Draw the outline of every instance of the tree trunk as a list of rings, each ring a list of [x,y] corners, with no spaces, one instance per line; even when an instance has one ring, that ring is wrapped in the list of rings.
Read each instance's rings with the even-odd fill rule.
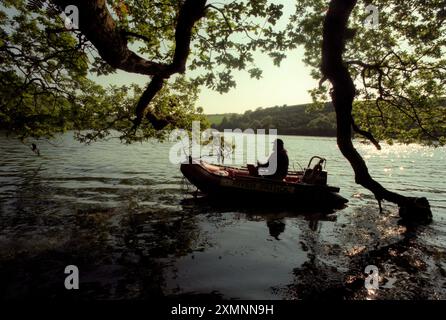
[[[332,0],[325,18],[323,28],[322,61],[321,69],[324,77],[330,81],[332,85],[332,100],[336,112],[337,124],[337,143],[341,152],[350,163],[355,173],[355,182],[370,190],[374,194],[380,205],[382,200],[386,200],[397,204],[400,208],[400,216],[404,219],[428,223],[432,220],[432,215],[429,203],[426,198],[414,198],[408,197],[389,191],[371,177],[365,162],[353,145],[351,137],[353,121],[352,120],[352,105],[356,92],[354,84],[348,69],[344,63],[342,55],[349,35],[348,22],[351,13],[356,4],[357,0]]]

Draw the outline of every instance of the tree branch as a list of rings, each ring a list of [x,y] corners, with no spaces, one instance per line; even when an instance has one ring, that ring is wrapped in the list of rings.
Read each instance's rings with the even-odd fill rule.
[[[133,121],[134,124],[132,130],[136,130],[141,123],[144,116],[145,116],[147,107],[152,100],[155,96],[162,88],[164,84],[164,79],[159,76],[154,76],[148,86],[143,93],[139,100],[137,104],[135,114],[136,112],[136,117]]]
[[[137,38],[143,40],[147,42],[150,42],[150,39],[147,37],[134,32],[128,31],[124,31],[123,34],[127,37],[132,37]]]
[[[68,5],[76,5],[79,9],[79,29],[97,49],[100,56],[112,67],[133,73],[137,73],[154,76],[138,102],[135,110],[136,116],[133,129],[137,128],[141,123],[144,115],[155,128],[165,127],[166,121],[157,119],[152,113],[146,111],[154,96],[163,88],[164,80],[177,73],[185,73],[186,65],[189,54],[193,28],[198,20],[205,16],[207,0],[185,0],[180,9],[175,30],[175,51],[171,64],[162,64],[146,60],[129,49],[127,45],[127,37],[132,36],[147,41],[151,41],[148,37],[131,32],[121,30],[116,24],[107,8],[105,0],[86,1],[78,0],[52,0],[61,9]]]
[[[150,75],[154,75],[166,71],[167,65],[146,60],[129,49],[127,45],[127,39],[112,17],[106,5],[106,0],[85,1],[81,0],[52,0],[61,10],[69,5],[74,5],[78,7],[79,11],[79,29],[96,48],[99,54],[108,64],[114,68],[129,72]]]
[[[379,143],[370,132],[360,129],[356,124],[353,117],[352,116],[351,122],[352,120],[352,127],[355,132],[363,136],[373,143],[375,147],[379,150],[381,150],[381,147]]]
[[[144,114],[155,129],[160,130],[169,124],[169,121],[165,119],[157,119],[153,113],[145,111],[156,94],[158,92],[162,89],[165,79],[169,78],[172,74],[185,72],[187,60],[190,52],[190,45],[192,37],[192,31],[196,22],[205,15],[206,0],[186,0],[180,10],[177,22],[175,36],[175,51],[172,63],[168,66],[166,70],[155,75],[140,99],[136,107],[136,117],[134,121],[133,129],[135,129],[141,124]]]
[[[424,198],[411,198],[389,191],[371,177],[365,162],[353,145],[351,137],[351,130],[353,125],[352,112],[352,108],[353,102],[356,92],[354,84],[348,69],[343,60],[343,54],[347,37],[347,27],[349,18],[352,11],[356,4],[357,0],[331,0],[328,11],[325,18],[323,28],[322,61],[321,69],[322,73],[331,82],[333,87],[332,96],[333,104],[336,112],[337,126],[337,141],[340,151],[350,163],[355,173],[355,181],[359,184],[373,192],[378,201],[387,200],[398,204],[400,208],[400,216],[412,219],[420,219],[424,222],[431,222],[432,215],[428,201]]]

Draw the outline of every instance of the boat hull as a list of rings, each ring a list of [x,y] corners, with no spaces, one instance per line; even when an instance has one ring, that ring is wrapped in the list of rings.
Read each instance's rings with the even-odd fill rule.
[[[235,177],[220,175],[207,169],[206,166],[199,163],[185,163],[181,165],[181,171],[188,180],[202,192],[212,197],[225,201],[237,201],[263,203],[261,202],[271,203],[290,204],[297,207],[322,207],[341,208],[349,201],[338,194],[339,188],[332,187],[324,185],[317,185],[302,183],[292,183],[268,179],[263,177],[239,176]]]

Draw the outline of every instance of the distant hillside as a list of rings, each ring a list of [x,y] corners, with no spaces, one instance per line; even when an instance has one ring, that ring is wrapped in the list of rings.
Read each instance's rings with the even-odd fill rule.
[[[336,136],[336,115],[329,102],[323,108],[316,108],[311,105],[278,106],[269,108],[259,108],[253,111],[249,110],[242,114],[220,114],[208,115],[208,118],[211,123],[212,127],[220,131],[227,129],[234,129],[238,128],[244,130],[248,128],[256,129],[266,129],[273,128],[278,130],[278,134],[289,135]]]
[[[206,116],[211,124],[216,125],[220,125],[224,117],[228,117],[227,118],[233,115],[235,113],[227,113],[223,114],[210,114],[206,115]]]

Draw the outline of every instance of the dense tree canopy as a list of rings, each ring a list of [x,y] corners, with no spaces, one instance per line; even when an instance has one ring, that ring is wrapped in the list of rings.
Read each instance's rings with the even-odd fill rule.
[[[273,26],[281,16],[281,5],[270,4],[266,1],[246,1],[223,4],[204,1],[50,1],[2,0],[2,9],[0,13],[0,28],[1,92],[0,126],[23,137],[29,136],[40,137],[71,128],[78,129],[95,129],[86,139],[106,137],[110,128],[119,129],[127,142],[155,135],[158,130],[168,125],[182,127],[196,117],[197,111],[194,107],[200,83],[223,93],[236,85],[231,73],[235,70],[246,69],[254,77],[260,77],[262,71],[254,65],[253,52],[259,50],[266,52],[278,63],[285,56],[282,51],[286,48],[283,32],[275,33]],[[117,69],[147,75],[149,83],[144,90],[134,85],[128,88],[102,88],[89,79],[88,74],[108,75]],[[68,31],[64,26],[64,19],[57,14],[69,5],[76,5],[79,10],[79,26]],[[195,71],[196,76],[188,79],[183,75],[186,67]]]
[[[178,126],[194,118],[194,105],[199,84],[224,93],[236,85],[232,75],[235,70],[246,69],[253,78],[261,77],[261,69],[254,62],[254,52],[259,51],[269,54],[278,66],[288,50],[303,44],[305,48],[305,62],[314,68],[312,73],[316,79],[323,79],[320,69],[323,19],[327,11],[327,1],[296,0],[296,12],[290,15],[284,14],[280,1],[255,0],[233,1],[131,1],[113,0],[81,1],[3,0],[0,15],[1,40],[0,45],[2,99],[0,119],[3,128],[24,136],[45,136],[71,128],[91,128],[99,131],[89,137],[106,137],[109,128],[118,128],[128,141],[156,135],[156,130],[167,125]],[[357,98],[352,111],[357,125],[370,131],[378,139],[395,139],[407,142],[444,143],[445,121],[446,114],[443,109],[446,61],[444,57],[446,4],[443,0],[428,1],[379,0],[372,3],[378,8],[379,20],[377,28],[367,28],[364,24],[370,12],[365,9],[370,1],[359,2],[354,8],[350,20],[349,37],[344,57],[355,82]],[[148,75],[149,86],[143,89],[132,86],[128,88],[103,88],[89,79],[88,74],[102,75],[112,73],[117,69]],[[79,26],[68,31],[60,14],[68,4],[79,8]],[[316,101],[328,101],[328,86],[323,82],[312,92]],[[187,69],[194,72],[181,76],[182,98],[174,93],[180,84],[173,85],[179,75]],[[281,19],[290,20],[286,28],[277,22]],[[154,98],[163,86],[163,100]],[[116,117],[103,115],[114,107]],[[115,104],[107,106],[107,100]]]

